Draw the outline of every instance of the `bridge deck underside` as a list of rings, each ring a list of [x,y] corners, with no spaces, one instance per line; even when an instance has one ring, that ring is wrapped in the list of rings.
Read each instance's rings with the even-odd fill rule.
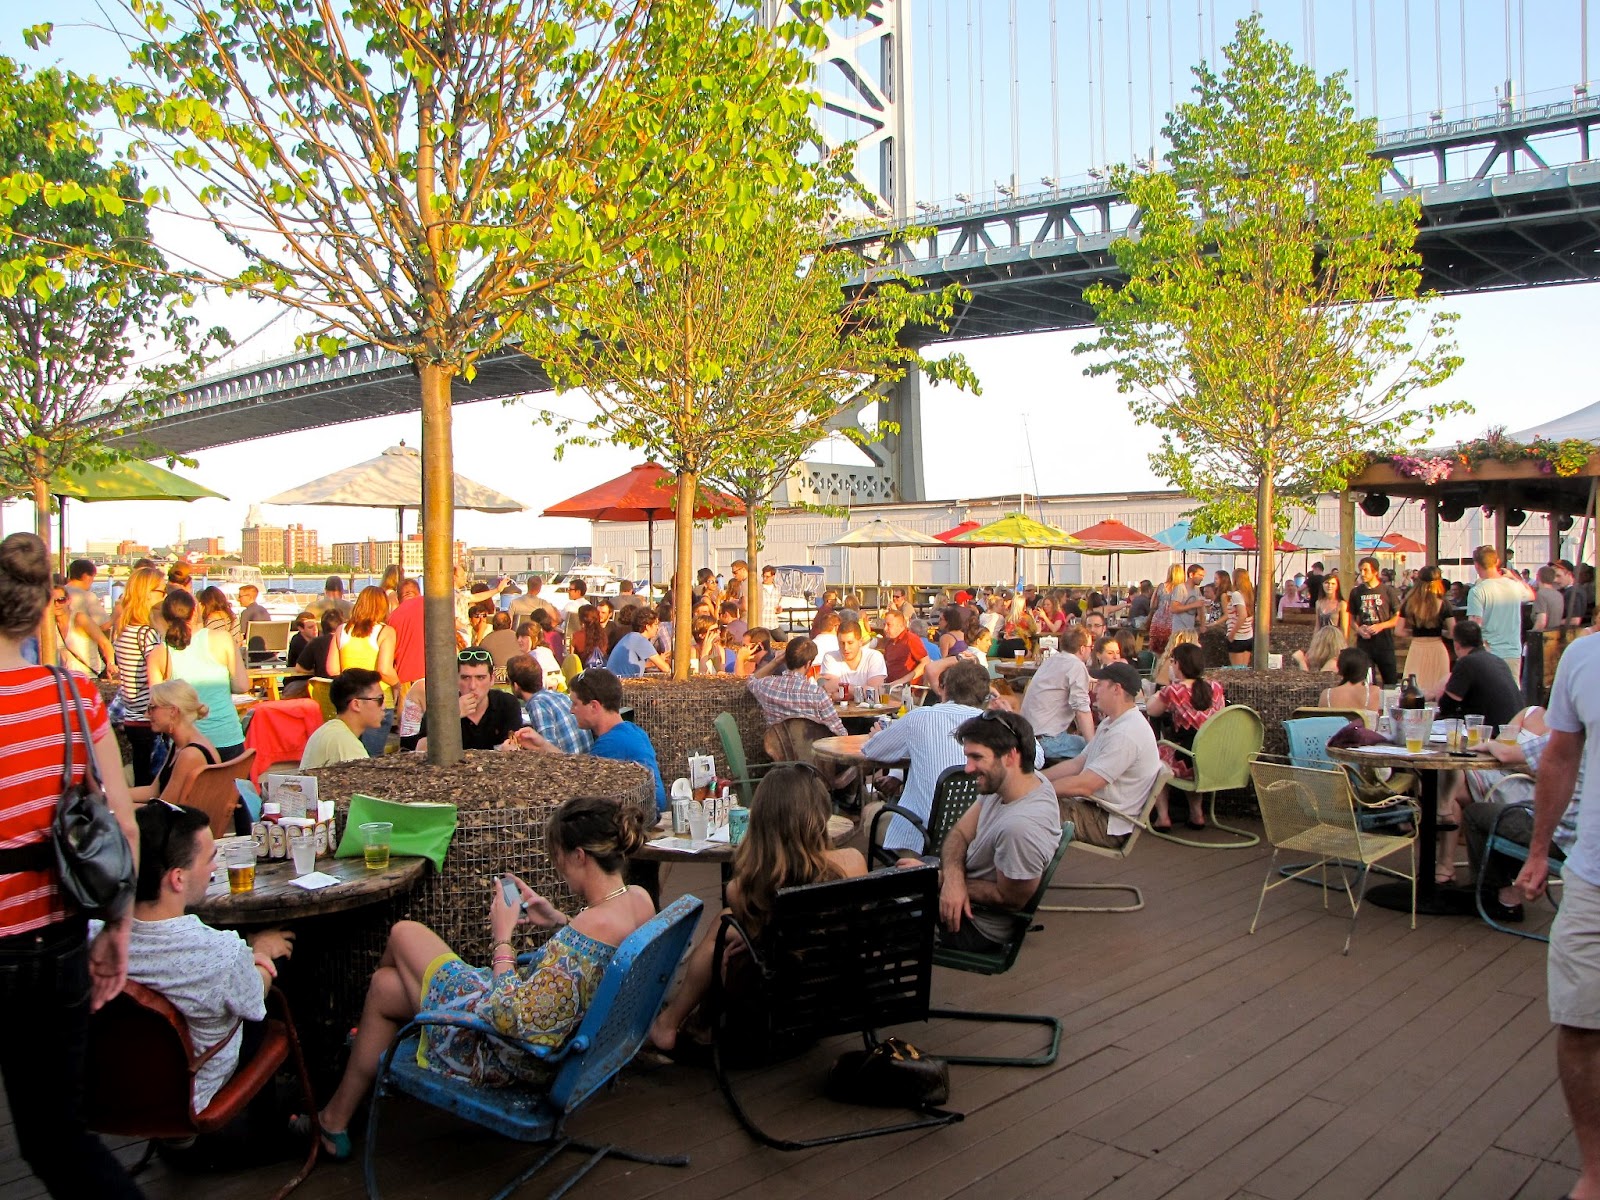
[[[1430,188],[1418,241],[1423,257],[1426,288],[1445,293],[1464,293],[1600,280],[1600,165],[1583,166],[1501,180],[1476,180]],[[899,268],[932,286],[961,283],[972,297],[958,309],[947,331],[928,341],[982,338],[1082,328],[1093,325],[1093,314],[1082,298],[1094,282],[1121,282],[1110,248],[1114,234],[1098,233],[1072,238],[1021,240],[1016,245],[990,244],[971,253],[932,255],[900,263]],[[360,369],[328,370],[293,364],[286,378],[273,381],[243,376],[222,390],[213,385],[201,390],[202,401],[180,400],[144,434],[144,440],[178,453],[376,416],[415,411],[420,403],[413,369],[384,357]],[[455,383],[454,398],[457,403],[547,391],[551,385],[538,363],[509,350],[481,363],[475,381]]]

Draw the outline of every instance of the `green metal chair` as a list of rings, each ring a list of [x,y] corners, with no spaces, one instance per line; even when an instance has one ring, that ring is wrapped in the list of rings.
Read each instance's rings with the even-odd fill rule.
[[[1014,964],[1056,870],[1075,832],[1070,821],[1063,824],[1059,845],[1028,902],[1018,910],[1001,910],[973,904],[974,911],[1007,918],[1013,926],[1005,942],[996,951],[963,951],[935,944],[934,965],[988,975],[1004,974]],[[894,812],[913,824],[924,835],[923,857],[938,860],[945,838],[980,796],[978,780],[961,766],[948,767],[937,780],[928,820],[898,806],[886,805],[874,819],[868,844],[878,846],[877,822]],[[930,1016],[956,1020],[1039,1025],[1051,1030],[1050,1046],[1043,1054],[1029,1057],[940,1055],[952,1063],[1001,1066],[1048,1066],[1057,1059],[1062,1023],[1053,1016],[985,1011],[939,1009],[930,1011]],[[880,851],[879,859],[892,866],[899,856]]]
[[[997,951],[966,951],[935,945],[933,962],[936,966],[988,975],[1004,974],[1017,961],[1026,933],[1036,928],[1034,918],[1075,832],[1072,822],[1064,822],[1056,852],[1044,871],[1034,892],[1023,907],[1015,911],[995,909],[973,904],[973,912],[1008,918],[1012,923],[1011,933]],[[974,1065],[1036,1067],[1050,1066],[1057,1060],[1062,1032],[1061,1020],[1053,1016],[974,1010],[932,1009],[929,1017],[966,1021],[1038,1025],[1050,1030],[1050,1044],[1043,1053],[1033,1056],[993,1056],[941,1054],[949,1063]]]
[[[723,712],[715,718],[714,725],[718,733],[730,777],[738,793],[741,807],[749,808],[752,804],[758,776],[778,764],[773,762],[752,767],[749,763],[735,717],[731,713]]]
[[[1216,793],[1250,786],[1250,762],[1261,752],[1265,732],[1260,715],[1247,706],[1230,705],[1211,718],[1196,732],[1192,750],[1163,739],[1163,743],[1192,762],[1192,777],[1188,779],[1170,778],[1168,786],[1177,790],[1210,795],[1209,822],[1215,828],[1234,835],[1237,840],[1223,842],[1203,841],[1178,836],[1169,831],[1151,828],[1152,835],[1180,844],[1202,848],[1244,849],[1260,845],[1260,838],[1249,831],[1220,822],[1216,815]]]

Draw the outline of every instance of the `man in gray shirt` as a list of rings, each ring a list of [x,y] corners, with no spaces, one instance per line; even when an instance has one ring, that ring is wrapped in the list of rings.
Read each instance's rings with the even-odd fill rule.
[[[1082,756],[1049,768],[1045,775],[1062,801],[1062,817],[1075,823],[1075,838],[1088,844],[1112,848],[1120,847],[1132,831],[1161,767],[1156,741],[1148,721],[1134,703],[1140,691],[1140,677],[1131,664],[1112,662],[1090,673],[1096,681],[1093,700],[1104,716]]]
[[[1021,908],[1030,899],[1059,847],[1061,828],[1059,809],[1052,787],[1033,770],[1036,742],[1028,721],[1014,713],[990,710],[961,724],[953,735],[962,743],[966,771],[979,779],[980,797],[944,839],[941,857],[940,937],[945,946],[975,951],[997,951],[1013,935],[1014,923],[1004,913]],[[921,865],[921,859],[901,859],[902,865]]]

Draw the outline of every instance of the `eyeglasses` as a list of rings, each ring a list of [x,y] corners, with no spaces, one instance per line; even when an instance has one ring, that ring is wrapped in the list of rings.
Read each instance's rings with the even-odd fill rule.
[[[52,599],[52,604],[59,605],[65,605],[67,601],[65,596],[54,596]]]
[[[458,665],[488,663],[492,663],[493,659],[492,652],[479,648],[468,648],[458,652]]]
[[[354,697],[352,701],[373,701],[382,704],[384,697],[380,694],[375,696],[362,696]]]

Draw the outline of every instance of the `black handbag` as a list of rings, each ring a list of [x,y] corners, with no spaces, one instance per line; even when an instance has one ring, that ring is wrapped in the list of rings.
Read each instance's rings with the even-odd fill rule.
[[[830,1070],[825,1089],[829,1097],[839,1102],[887,1107],[928,1108],[946,1103],[949,1097],[949,1064],[943,1059],[925,1055],[913,1045],[897,1037],[888,1037],[868,1050],[846,1052],[837,1059]]]
[[[49,838],[29,845],[0,851],[0,874],[56,868],[61,894],[87,916],[111,921],[123,915],[134,897],[136,866],[130,846],[106,799],[94,753],[92,736],[77,688],[69,686],[65,671],[49,666],[56,683],[63,722],[64,762],[62,784]],[[87,760],[83,780],[74,784],[73,712],[84,739]]]

